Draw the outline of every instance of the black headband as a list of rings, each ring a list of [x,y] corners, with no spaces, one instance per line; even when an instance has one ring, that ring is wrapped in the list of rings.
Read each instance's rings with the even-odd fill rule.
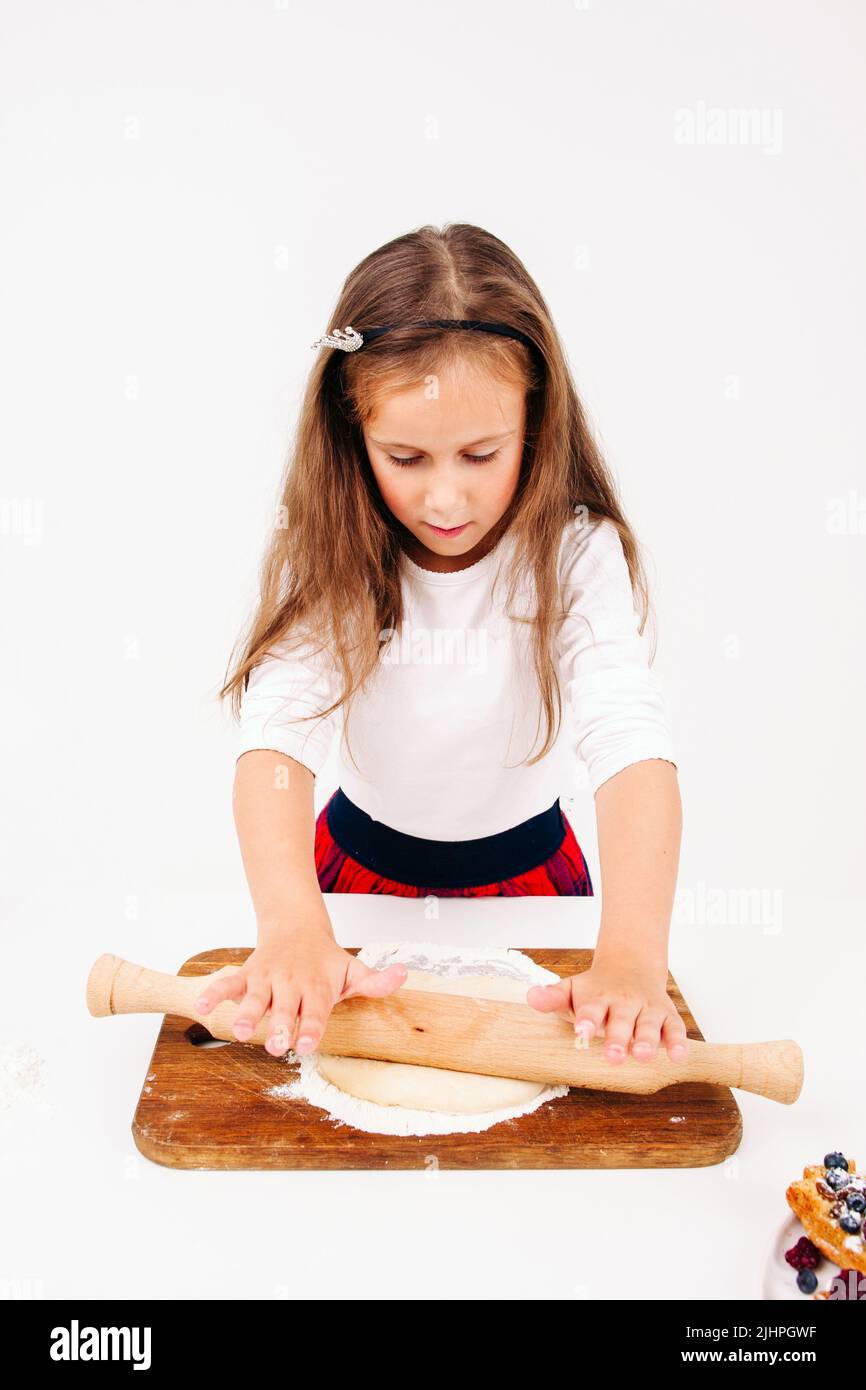
[[[409,327],[431,327],[447,329],[462,329],[492,333],[511,338],[522,342],[533,351],[537,347],[528,336],[521,331],[503,323],[472,320],[439,319],[419,321],[403,324],[393,324],[359,330],[365,343],[382,335],[396,328]]]

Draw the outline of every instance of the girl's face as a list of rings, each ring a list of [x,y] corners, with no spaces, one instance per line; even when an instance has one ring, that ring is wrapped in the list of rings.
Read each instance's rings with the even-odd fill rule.
[[[413,537],[406,550],[423,568],[443,572],[463,569],[486,554],[484,539],[506,511],[516,490],[522,457],[525,410],[524,389],[458,361],[420,386],[395,391],[381,398],[363,429],[369,461],[385,504]]]

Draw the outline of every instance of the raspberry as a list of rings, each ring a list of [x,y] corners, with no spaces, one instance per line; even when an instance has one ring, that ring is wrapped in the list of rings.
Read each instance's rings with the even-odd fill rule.
[[[803,1235],[792,1248],[785,1252],[785,1259],[793,1267],[798,1270],[816,1268],[821,1258],[820,1252],[807,1237]]]

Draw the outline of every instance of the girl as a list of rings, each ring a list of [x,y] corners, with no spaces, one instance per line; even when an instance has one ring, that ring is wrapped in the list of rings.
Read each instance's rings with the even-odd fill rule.
[[[666,991],[668,934],[679,856],[681,805],[664,704],[643,645],[648,606],[638,549],[581,408],[546,303],[523,265],[504,243],[475,225],[455,224],[404,234],[368,256],[350,273],[335,309],[336,329],[319,340],[275,529],[263,567],[259,610],[222,692],[242,716],[234,795],[236,827],[258,923],[258,944],[238,973],[207,987],[198,1003],[203,1012],[227,997],[239,1002],[235,1036],[245,1041],[267,1012],[271,1054],[314,1051],[334,1003],[354,995],[383,996],[404,983],[404,965],[373,972],[336,944],[322,891],[454,896],[594,893],[586,862],[558,800],[581,756],[595,797],[603,891],[602,920],[591,967],[576,977],[526,992],[530,1006],[572,1013],[579,1045],[602,1033],[609,1062],[651,1059],[661,1042],[674,1060],[687,1053],[686,1029]],[[313,788],[341,719],[340,786],[315,820]]]

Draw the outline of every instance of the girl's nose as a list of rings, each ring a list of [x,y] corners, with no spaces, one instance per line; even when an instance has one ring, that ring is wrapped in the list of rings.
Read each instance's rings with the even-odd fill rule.
[[[454,478],[443,476],[429,481],[425,497],[425,505],[435,513],[453,513],[465,506],[466,498],[466,488]]]

